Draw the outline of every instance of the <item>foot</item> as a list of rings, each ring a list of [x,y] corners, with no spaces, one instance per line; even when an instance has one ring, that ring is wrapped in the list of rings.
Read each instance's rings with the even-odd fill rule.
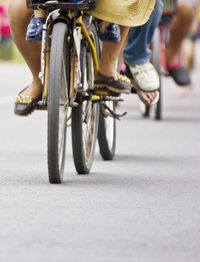
[[[32,84],[21,91],[18,95],[16,99],[15,104],[14,110],[15,114],[23,116],[25,115],[29,115],[34,110],[37,105],[37,102],[41,100],[42,98],[42,90],[41,85],[37,85],[33,83]]]
[[[185,86],[190,85],[191,82],[189,73],[186,67],[182,65],[181,61],[179,59],[179,61],[173,64],[167,66],[167,70],[170,77],[171,76],[174,80],[179,86]]]
[[[45,18],[41,17],[36,17],[32,16],[32,17],[29,24],[27,28],[26,39],[26,41],[30,42],[37,41],[41,41],[42,37],[42,34],[43,26],[45,22]]]
[[[143,103],[147,105],[151,105],[156,104],[159,100],[160,94],[159,96],[159,91],[151,92],[149,92],[137,91],[137,93],[140,99]]]
[[[111,23],[107,24],[104,28],[104,21],[99,20],[97,28],[98,35],[100,39],[101,40],[107,42],[112,42],[116,43],[120,42],[121,38],[119,25],[117,24]]]
[[[153,104],[158,102],[159,96],[159,91],[160,83],[159,76],[156,70],[153,65],[149,62],[147,62],[147,63],[139,65],[127,65],[126,68],[126,75],[131,79],[135,89],[133,88],[131,92],[133,93],[137,93],[141,101],[148,105]]]
[[[38,97],[42,92],[42,86],[40,81],[33,81],[30,85],[21,92],[20,93],[21,96],[29,96],[33,98],[34,99]]]
[[[118,95],[121,93],[129,94],[131,91],[131,87],[132,87],[130,79],[129,79],[125,76],[121,75],[117,73],[113,76],[108,76],[101,74],[103,73],[98,72],[97,76],[95,77],[94,84],[94,93],[98,95]]]

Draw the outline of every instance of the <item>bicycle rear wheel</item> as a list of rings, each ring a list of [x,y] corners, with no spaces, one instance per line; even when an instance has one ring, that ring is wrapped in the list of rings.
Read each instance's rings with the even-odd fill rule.
[[[74,163],[78,174],[89,174],[94,158],[96,141],[97,137],[99,117],[99,107],[98,103],[93,101],[89,99],[90,100],[81,102],[77,107],[72,108],[72,143]],[[82,90],[78,91],[83,95],[89,90],[93,88],[94,76],[94,70],[93,59],[91,49],[88,45],[88,43],[83,40],[81,46],[81,53],[80,57],[81,61],[81,74]],[[95,27],[92,26],[90,29],[90,35],[96,48],[96,52],[99,52],[98,38],[97,36]]]
[[[155,113],[155,119],[157,120],[161,120],[162,118],[162,94],[161,77],[161,57],[160,52],[161,48],[160,43],[160,31],[158,26],[155,32],[152,43],[152,49],[153,47],[152,56],[152,63],[156,69],[158,73],[160,81],[160,86],[159,93],[160,97],[158,103],[156,104]]]
[[[48,112],[48,160],[49,182],[52,183],[61,183],[63,180],[65,162],[66,140],[67,121],[68,105],[68,93],[69,59],[69,48],[67,34],[68,34],[67,25],[63,23],[56,23],[53,27],[51,38],[50,59],[49,69],[48,88],[48,96],[47,100]]]
[[[105,117],[101,111],[101,108],[100,110],[99,122],[98,137],[98,142],[99,146],[100,154],[104,161],[105,160],[113,160],[115,154],[116,138],[116,119],[113,117],[107,116],[109,117]],[[115,111],[116,105],[117,103],[113,101],[106,101],[106,106],[108,106],[114,113]],[[118,67],[119,66],[118,62],[119,62],[117,58],[116,65],[116,69],[118,72],[120,71]]]
[[[98,138],[100,153],[103,159],[106,160],[113,160],[115,154],[116,136],[116,119],[113,117],[108,116],[106,119],[100,112],[99,123]],[[117,103],[110,101],[109,103],[107,100],[106,104],[114,113],[115,111],[115,104]]]

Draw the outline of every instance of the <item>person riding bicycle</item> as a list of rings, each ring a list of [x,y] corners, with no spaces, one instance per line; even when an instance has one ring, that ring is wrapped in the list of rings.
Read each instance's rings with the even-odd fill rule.
[[[157,0],[154,10],[147,23],[141,26],[134,28],[134,27],[130,29],[128,37],[128,43],[125,47],[124,52],[124,59],[128,69],[137,85],[139,86],[139,89],[146,90],[157,90],[159,83],[159,79],[153,66],[149,61],[151,55],[151,51],[149,48],[149,44],[151,43],[153,35],[156,29],[160,19],[162,13],[163,1],[165,0]],[[178,0],[176,4],[176,12],[172,18],[172,23],[170,29],[170,39],[168,44],[166,48],[166,56],[167,70],[169,74],[179,86],[187,86],[190,82],[190,78],[189,73],[185,66],[181,62],[181,53],[180,55],[182,41],[188,33],[190,29],[194,14],[194,0]],[[140,97],[143,101],[149,98],[147,96],[143,98],[143,94],[141,93],[142,97]],[[139,97],[140,96],[140,92],[138,92]]]
[[[26,41],[30,42],[37,41],[41,41],[42,39],[42,35],[43,25],[45,24],[46,16],[45,12],[41,10],[34,10],[34,15],[31,17],[30,22],[27,28],[26,39]],[[101,20],[98,20],[98,34],[99,38],[103,41],[107,41],[114,42],[116,43],[120,41],[120,30],[119,25],[118,25],[114,23],[107,23]],[[76,3],[80,2],[82,3],[87,2],[87,0],[70,0],[67,2]]]
[[[179,86],[188,86],[191,82],[189,73],[186,67],[182,64],[181,53],[181,49],[183,41],[187,35],[190,31],[195,13],[194,4],[195,0],[177,0],[176,11],[172,19],[170,27],[170,36],[168,45],[166,47],[166,62],[168,74],[169,74]]]
[[[119,43],[103,42],[102,54],[100,63],[99,72],[95,80],[95,88],[97,89],[102,87],[102,85],[110,91],[111,90],[117,93],[130,93],[131,88],[132,86],[128,80],[120,76],[116,73],[115,64],[116,59],[125,40],[129,30],[129,26],[137,26],[147,22],[152,11],[153,11],[155,0],[148,1],[144,0],[138,0],[120,1],[114,0],[110,1],[104,0],[99,0],[95,9],[89,13],[99,19],[118,24],[123,25],[121,28],[121,39]],[[33,13],[32,9],[27,9],[24,0],[14,0],[10,2],[9,9],[10,24],[13,38],[15,42],[25,59],[33,75],[33,82],[25,89],[20,93],[21,97],[29,97],[28,103],[24,98],[22,102],[16,102],[15,107],[15,113],[19,115],[23,115],[25,110],[27,114],[31,113],[36,106],[36,102],[42,94],[42,85],[38,76],[40,71],[40,44],[36,42],[30,43],[24,42],[28,21],[30,21],[30,17]]]

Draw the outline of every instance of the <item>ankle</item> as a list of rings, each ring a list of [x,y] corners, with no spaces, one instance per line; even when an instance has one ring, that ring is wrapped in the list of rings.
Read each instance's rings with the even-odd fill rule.
[[[31,85],[36,86],[39,88],[42,88],[42,84],[40,79],[38,77],[34,77],[32,80],[32,81]]]
[[[108,68],[105,66],[100,66],[99,68],[99,72],[104,75],[110,77],[114,76],[116,73],[116,72],[115,68],[112,68],[108,67]]]
[[[99,70],[99,74],[100,73],[105,76],[109,77],[113,77],[116,73],[116,71],[111,71]]]
[[[167,66],[173,66],[175,64],[180,63],[180,55],[177,51],[176,53],[172,51],[168,48],[166,48],[166,62]]]
[[[45,18],[46,17],[45,12],[44,12],[40,10],[35,10],[34,12],[34,16],[38,18]]]
[[[170,58],[166,59],[167,68],[168,67],[175,67],[173,66],[178,67],[176,66],[181,65],[181,60],[179,56],[176,56],[172,57],[169,59]]]

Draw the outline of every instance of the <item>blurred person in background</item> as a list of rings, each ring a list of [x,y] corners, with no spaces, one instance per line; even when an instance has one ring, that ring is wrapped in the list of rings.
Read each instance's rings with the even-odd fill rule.
[[[187,69],[190,71],[194,68],[195,56],[195,44],[198,37],[199,31],[200,10],[200,0],[196,0],[195,3],[195,15],[193,19],[193,21],[190,32],[188,34],[184,40],[183,43],[181,52],[181,56],[183,60],[183,62]]]
[[[176,11],[172,19],[170,27],[170,35],[169,42],[166,48],[166,58],[167,70],[169,74],[175,81],[178,85],[182,86],[186,86],[190,84],[191,82],[189,73],[186,67],[182,64],[181,57],[181,49],[183,41],[190,31],[195,13],[194,4],[194,0],[178,0],[177,2],[177,6]]]
[[[163,0],[157,0],[155,7],[148,22],[145,25],[130,29],[128,37],[128,42],[124,49],[124,59],[126,66],[127,64],[126,71],[127,75],[131,75],[139,90],[155,92],[158,88],[159,84],[159,79],[155,69],[150,63],[151,51],[149,48],[149,44],[151,43],[155,30],[159,23],[162,12]],[[194,15],[194,0],[178,0],[176,4],[176,11],[172,19],[170,27],[170,37],[169,42],[166,48],[166,55],[167,71],[177,84],[181,86],[186,86],[190,84],[190,77],[187,68],[182,64],[181,57],[181,48],[183,40],[190,31]],[[146,99],[145,103],[150,103],[147,96],[143,101]],[[125,66],[121,63],[120,67],[123,71]],[[170,1],[165,0],[169,6]]]
[[[12,40],[11,35],[8,18],[8,5],[7,1],[1,1],[0,4],[0,39],[1,57],[3,59],[8,59],[12,58]]]

